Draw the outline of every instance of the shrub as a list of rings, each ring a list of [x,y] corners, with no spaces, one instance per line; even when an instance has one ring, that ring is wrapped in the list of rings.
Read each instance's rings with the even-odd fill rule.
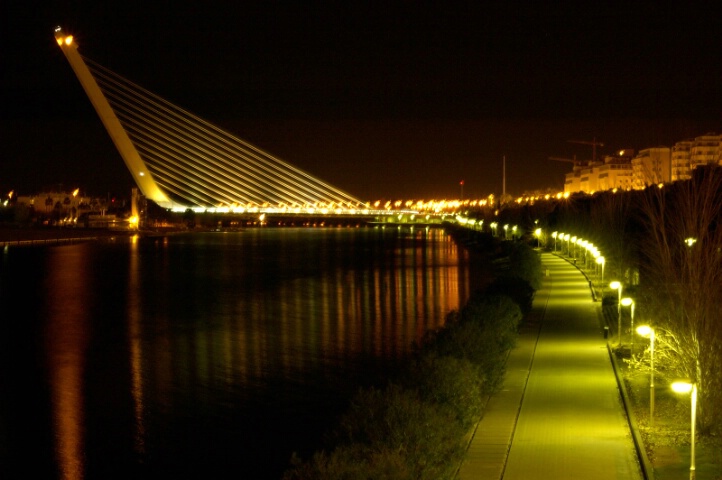
[[[425,402],[416,391],[403,388],[391,383],[386,389],[382,390],[374,388],[363,390],[355,397],[348,412],[342,417],[337,435],[343,445],[355,445],[366,459],[383,452],[399,452],[405,464],[414,479],[437,479],[452,478],[464,453],[462,438],[466,432],[461,424],[449,412],[430,402]]]
[[[507,296],[515,302],[520,308],[522,313],[526,314],[531,311],[535,291],[527,281],[520,277],[510,276],[500,276],[491,284],[487,288],[485,292],[489,295],[503,295]]]
[[[461,424],[464,430],[468,429],[479,419],[482,409],[483,386],[485,377],[480,368],[467,360],[448,356],[439,356],[432,352],[417,356],[412,362],[407,375],[401,380],[406,388],[416,389],[423,400],[437,404],[440,408],[447,409]]]
[[[413,478],[400,452],[386,449],[379,451],[370,451],[364,446],[356,444],[340,446],[329,453],[323,451],[317,452],[309,462],[303,462],[297,457],[291,458],[292,468],[285,472],[282,480],[412,480]]]
[[[481,323],[458,321],[447,325],[444,329],[436,331],[433,335],[427,336],[424,344],[420,350],[420,355],[429,355],[446,356],[470,362],[484,374],[483,393],[490,393],[496,391],[504,372],[503,350],[496,338],[490,337],[485,331],[484,327]]]
[[[464,321],[477,322],[483,324],[485,332],[497,339],[502,349],[510,349],[515,346],[518,334],[518,327],[523,317],[520,307],[509,295],[487,292],[482,293],[476,292],[461,311],[461,316]]]

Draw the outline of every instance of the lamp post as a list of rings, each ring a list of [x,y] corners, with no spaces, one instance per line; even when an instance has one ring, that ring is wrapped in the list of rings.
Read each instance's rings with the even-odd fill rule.
[[[650,421],[650,427],[654,426],[655,389],[654,382],[655,373],[654,370],[654,360],[655,338],[655,330],[651,327],[647,325],[642,325],[636,328],[638,334],[650,338],[650,411],[649,415]]]
[[[618,291],[618,343],[621,348],[621,305],[623,286],[621,282],[617,281],[614,281],[610,283],[609,287]]]
[[[630,319],[631,317],[630,326],[630,352],[633,352],[634,338],[634,321],[635,303],[633,299],[629,297],[621,299],[621,304],[624,306],[631,306],[630,315],[631,313]]]
[[[601,282],[603,285],[604,279],[604,273],[605,261],[605,257],[603,256],[599,256],[596,260],[597,264],[601,265]]]
[[[555,231],[551,234],[554,241],[554,253],[556,253],[556,242],[558,234],[558,233],[559,232]]]
[[[678,393],[691,393],[691,439],[690,462],[690,480],[694,480],[696,472],[695,457],[695,444],[696,422],[697,390],[697,384],[689,381],[678,381],[671,384],[672,390]]]

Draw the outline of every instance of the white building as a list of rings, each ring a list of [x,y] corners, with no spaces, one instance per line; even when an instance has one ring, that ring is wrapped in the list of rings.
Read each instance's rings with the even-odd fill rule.
[[[722,134],[708,133],[690,140],[685,140],[675,143],[674,147],[655,147],[642,150],[637,154],[632,150],[620,150],[617,155],[604,157],[604,163],[575,164],[572,171],[566,174],[564,191],[569,194],[578,192],[591,193],[598,191],[618,189],[622,190],[643,189],[650,185],[690,179],[694,169],[701,165],[722,165]]]
[[[632,188],[632,167],[630,162],[635,150],[620,150],[617,155],[605,156],[603,162],[591,162],[587,165],[575,165],[572,172],[566,174],[564,191],[569,194],[579,192],[592,193],[596,191],[611,190],[615,189],[628,190]]]
[[[690,170],[694,170],[697,166],[711,164],[718,165],[720,161],[720,141],[722,136],[714,133],[707,133],[707,134],[697,137],[694,140],[690,150]]]
[[[676,143],[672,148],[671,156],[672,166],[672,181],[687,180],[691,178],[690,161],[690,152],[694,142],[691,140],[684,140]]]
[[[650,185],[671,182],[672,163],[671,158],[671,149],[667,147],[655,147],[642,150],[631,160],[633,175],[633,189],[643,189]]]

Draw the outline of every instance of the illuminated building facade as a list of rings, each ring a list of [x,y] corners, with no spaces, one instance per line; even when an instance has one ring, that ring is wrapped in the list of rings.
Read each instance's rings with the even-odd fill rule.
[[[667,147],[655,147],[641,150],[632,160],[633,184],[633,189],[642,189],[650,185],[663,183],[667,183],[671,181],[671,149]]]
[[[690,163],[690,153],[691,149],[694,144],[693,140],[685,140],[676,143],[672,148],[671,156],[672,166],[672,181],[687,180],[691,178]]]
[[[604,157],[604,163],[575,164],[572,171],[565,175],[565,195],[579,192],[588,193],[616,189],[620,190],[643,189],[650,185],[690,179],[692,170],[699,166],[708,165],[722,165],[721,151],[722,135],[714,133],[708,133],[690,140],[679,141],[672,147],[654,147],[641,150],[638,154],[633,150],[621,150],[616,155]]]

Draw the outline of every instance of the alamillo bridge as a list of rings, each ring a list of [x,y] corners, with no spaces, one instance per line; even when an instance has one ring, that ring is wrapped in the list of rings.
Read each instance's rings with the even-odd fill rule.
[[[55,37],[142,194],[162,207],[178,211],[190,209],[198,212],[257,213],[265,215],[319,215],[352,216],[366,219],[383,217],[412,218],[420,212],[410,210],[390,209],[376,210],[353,196],[271,155],[156,95],[81,55],[75,40],[57,27]]]

